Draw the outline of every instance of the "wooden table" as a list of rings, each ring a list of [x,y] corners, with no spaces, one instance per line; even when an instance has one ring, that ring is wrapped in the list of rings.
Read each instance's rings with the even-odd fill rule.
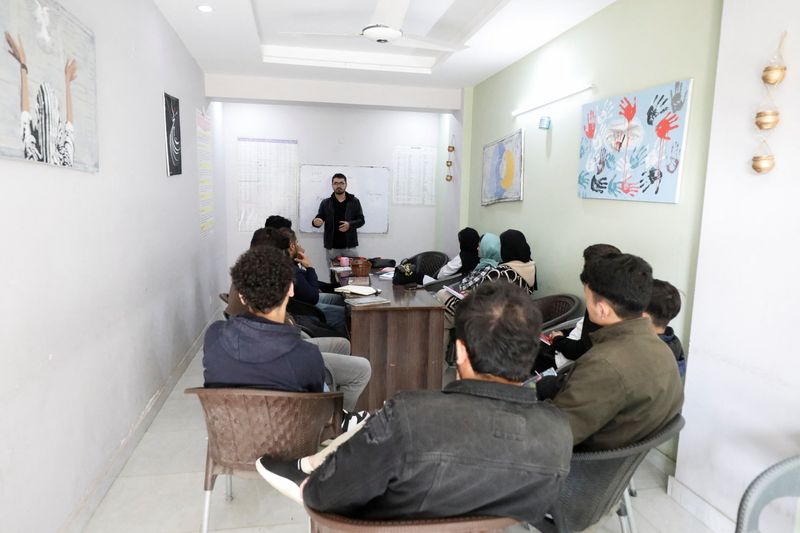
[[[351,354],[367,357],[372,364],[372,376],[358,403],[358,410],[374,411],[380,409],[385,401],[401,390],[429,389],[439,390],[442,385],[445,343],[444,320],[444,307],[429,293],[423,289],[411,290],[392,285],[391,281],[380,280],[374,273],[371,277],[371,285],[381,291],[380,296],[389,299],[390,303],[363,307],[351,306]]]

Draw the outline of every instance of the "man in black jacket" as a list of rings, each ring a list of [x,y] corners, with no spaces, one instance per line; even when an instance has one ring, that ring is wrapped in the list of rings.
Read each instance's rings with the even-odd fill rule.
[[[293,462],[280,462],[263,457],[255,464],[262,476],[285,495],[303,500],[310,508],[365,519],[426,518],[465,515],[507,516],[533,523],[538,522],[554,503],[569,469],[573,438],[566,418],[555,406],[537,401],[535,391],[522,385],[528,376],[538,343],[542,317],[527,294],[516,286],[502,282],[484,284],[464,299],[455,316],[457,362],[460,378],[440,391],[412,391],[399,393],[346,440],[340,437],[322,453]],[[329,455],[320,466],[318,462],[325,451]]]
[[[364,225],[365,221],[361,205],[357,197],[346,192],[347,184],[347,179],[344,174],[339,173],[332,175],[332,182],[333,194],[321,202],[316,216],[312,222],[313,226],[319,228],[324,224],[324,245],[329,260],[342,255],[354,257],[358,257],[358,239],[356,230]]]

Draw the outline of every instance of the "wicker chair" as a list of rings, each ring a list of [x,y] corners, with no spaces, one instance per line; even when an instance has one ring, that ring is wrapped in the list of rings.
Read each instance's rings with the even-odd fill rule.
[[[447,263],[449,259],[447,255],[441,252],[435,251],[427,251],[415,255],[407,260],[415,266],[415,270],[421,281],[423,275],[435,277],[440,269]]]
[[[581,301],[577,296],[569,294],[558,294],[534,299],[534,303],[541,313],[543,318],[542,330],[545,330],[552,326],[562,323],[583,313],[583,306]]]
[[[331,426],[336,429],[341,428],[343,393],[298,393],[238,388],[189,388],[184,393],[197,395],[204,411],[208,437],[208,442],[204,484],[205,498],[202,532],[208,532],[211,493],[218,475],[259,478],[255,468],[255,460],[266,454],[280,459],[294,459],[318,452],[322,431]],[[228,497],[231,497],[230,480],[228,476]]]
[[[536,526],[544,533],[555,531],[562,533],[582,531],[597,522],[616,507],[622,531],[636,531],[630,496],[627,490],[629,482],[637,468],[650,450],[676,436],[683,427],[685,422],[682,415],[678,415],[661,429],[647,439],[625,447],[609,451],[573,453],[570,472],[553,513],[554,524],[548,521]]]
[[[800,456],[795,456],[784,460],[772,466],[763,472],[750,483],[743,496],[739,506],[735,533],[754,533],[759,531],[759,518],[763,509],[771,502],[776,499],[786,497],[800,497]]]
[[[306,507],[310,520],[310,533],[501,533],[507,528],[520,522],[511,518],[489,517],[463,517],[428,519],[372,521],[352,519],[337,515],[319,512]]]

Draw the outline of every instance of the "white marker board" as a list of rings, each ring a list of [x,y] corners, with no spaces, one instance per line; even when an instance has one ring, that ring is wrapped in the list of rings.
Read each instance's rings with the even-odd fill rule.
[[[324,227],[314,228],[311,223],[317,213],[321,201],[332,194],[331,179],[334,173],[343,173],[347,178],[347,192],[355,195],[360,200],[366,224],[358,229],[358,233],[387,233],[390,186],[390,169],[385,167],[340,166],[330,165],[301,165],[300,170],[299,195],[299,222],[297,226],[301,232],[310,232],[321,233]]]

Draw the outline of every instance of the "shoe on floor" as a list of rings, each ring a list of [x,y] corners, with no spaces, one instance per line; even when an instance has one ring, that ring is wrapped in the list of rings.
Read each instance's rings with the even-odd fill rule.
[[[352,412],[344,411],[342,428],[344,432],[353,431],[358,424],[363,421],[367,419],[370,415],[368,411],[356,411]]]
[[[264,456],[256,461],[256,469],[261,476],[280,493],[298,503],[303,505],[302,493],[299,486],[308,476],[300,469],[297,460],[285,461],[273,459],[267,456]]]

